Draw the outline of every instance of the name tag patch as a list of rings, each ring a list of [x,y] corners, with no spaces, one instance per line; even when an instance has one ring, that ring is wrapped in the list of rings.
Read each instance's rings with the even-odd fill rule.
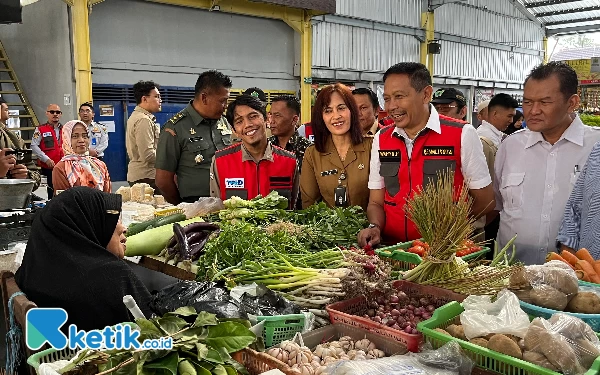
[[[244,189],[245,185],[244,178],[226,178],[225,181],[225,187],[228,189]]]
[[[423,148],[423,156],[454,156],[455,154],[454,146],[427,146]]]
[[[379,155],[379,160],[382,162],[400,162],[401,158],[401,155],[399,150],[380,150],[378,151]]]
[[[338,170],[336,169],[331,169],[333,170],[322,171],[321,174],[322,177],[337,174],[338,172]]]
[[[50,132],[44,132],[42,135],[42,137],[51,137],[52,135],[52,133]]]

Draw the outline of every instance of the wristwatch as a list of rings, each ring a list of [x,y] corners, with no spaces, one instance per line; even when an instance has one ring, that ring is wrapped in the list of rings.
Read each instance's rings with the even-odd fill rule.
[[[370,223],[368,227],[369,229],[376,228],[380,230],[381,230],[380,226],[378,224]]]

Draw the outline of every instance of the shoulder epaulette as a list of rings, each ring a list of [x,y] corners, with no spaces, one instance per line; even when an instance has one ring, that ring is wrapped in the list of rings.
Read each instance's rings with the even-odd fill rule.
[[[241,149],[242,143],[238,143],[236,144],[220,150],[215,151],[215,158],[217,158],[229,155],[240,151]]]
[[[387,126],[386,126],[378,131],[378,133],[382,135],[387,132],[391,130],[396,126],[394,125],[389,125]]]
[[[170,122],[173,124],[175,124],[183,118],[187,116],[187,113],[183,112],[185,111],[180,111],[180,112],[176,114],[166,122]]]
[[[272,149],[274,154],[278,154],[278,155],[291,158],[296,159],[296,158],[295,154],[279,147],[275,145],[272,145]]]

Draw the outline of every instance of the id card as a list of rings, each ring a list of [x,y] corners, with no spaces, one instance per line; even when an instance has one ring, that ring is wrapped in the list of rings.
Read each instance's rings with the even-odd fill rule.
[[[334,195],[335,205],[337,207],[348,207],[347,190],[346,186],[339,185],[341,186],[336,187],[334,191]]]

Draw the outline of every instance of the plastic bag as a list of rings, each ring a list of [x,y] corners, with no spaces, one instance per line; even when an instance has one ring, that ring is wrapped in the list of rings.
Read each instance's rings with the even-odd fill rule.
[[[600,341],[590,326],[580,319],[564,313],[556,313],[548,320],[541,318],[534,319],[524,339],[524,359],[528,361],[557,372],[561,372],[566,375],[575,375],[584,374],[592,365],[594,361],[600,354]]]
[[[534,265],[525,267],[523,274],[519,277],[521,280],[520,290],[516,293],[522,301],[543,307],[559,311],[564,310],[568,303],[579,291],[578,280],[574,270],[562,261],[551,261],[541,265]],[[512,282],[517,277],[511,277]]]
[[[264,316],[295,314],[300,312],[300,308],[262,285],[257,287],[257,297],[244,293],[239,300],[234,299],[226,288],[215,283],[208,282],[181,281],[164,288],[154,295],[150,303],[150,307],[161,316],[180,307],[193,306],[198,312],[205,311],[215,314],[220,318],[237,318],[248,319],[248,314]]]
[[[341,361],[330,364],[323,373],[329,375],[421,375],[466,375],[470,374],[474,365],[473,361],[463,354],[458,343],[453,340],[438,349],[425,351],[418,354],[414,353],[410,353],[403,355],[365,361]]]
[[[183,209],[187,219],[190,219],[195,217],[204,216],[225,209],[223,202],[220,198],[210,197],[200,197],[196,202],[192,203],[181,203],[176,207]]]
[[[482,337],[491,333],[502,334],[509,334],[523,338],[527,332],[530,322],[527,314],[521,308],[519,304],[519,300],[515,294],[505,289],[498,293],[496,301],[492,302],[490,296],[470,296],[465,299],[462,304],[465,311],[460,315],[460,319],[465,335],[468,340],[478,337]]]

